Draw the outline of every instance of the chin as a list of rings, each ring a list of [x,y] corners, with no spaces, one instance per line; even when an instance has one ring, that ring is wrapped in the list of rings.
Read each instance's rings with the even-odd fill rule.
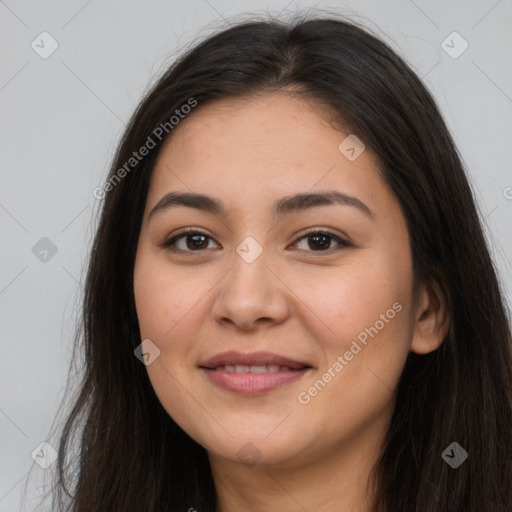
[[[222,439],[209,438],[197,441],[209,452],[210,456],[217,456],[237,463],[241,463],[248,467],[253,467],[257,465],[280,465],[285,464],[304,454],[305,447],[296,442],[292,441],[295,436],[291,435],[289,429],[283,429],[278,435],[277,430],[268,429],[264,435],[251,429],[231,431],[232,438],[226,434]]]

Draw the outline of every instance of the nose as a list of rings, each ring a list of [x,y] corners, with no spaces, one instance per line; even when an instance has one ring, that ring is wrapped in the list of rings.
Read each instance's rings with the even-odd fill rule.
[[[247,261],[235,253],[232,259],[232,269],[219,284],[213,308],[213,315],[217,322],[245,331],[257,330],[264,325],[270,326],[284,322],[289,314],[289,301],[287,295],[288,288],[277,275],[276,265],[268,250],[264,249],[262,253],[252,262]]]

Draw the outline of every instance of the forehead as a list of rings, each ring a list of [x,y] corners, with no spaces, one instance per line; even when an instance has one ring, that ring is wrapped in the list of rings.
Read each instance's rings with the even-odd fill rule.
[[[259,94],[255,97],[231,98],[216,100],[203,106],[199,105],[171,134],[164,147],[164,151],[186,147],[194,151],[189,156],[189,160],[196,157],[207,157],[206,152],[218,154],[226,150],[224,157],[248,159],[247,150],[256,151],[249,157],[264,160],[270,157],[290,163],[299,163],[314,155],[319,156],[318,151],[325,152],[330,145],[336,149],[341,135],[340,130],[330,125],[328,120],[332,113],[324,106],[313,100],[283,93]]]
[[[164,193],[173,190],[197,192],[225,198],[234,209],[243,204],[252,205],[267,203],[270,196],[280,197],[296,193],[335,188],[345,193],[359,197],[366,204],[371,203],[387,207],[385,203],[393,200],[389,189],[381,177],[376,157],[367,148],[354,160],[349,160],[339,147],[351,133],[329,123],[331,113],[320,103],[289,94],[273,93],[252,98],[222,99],[198,107],[175,128],[163,146],[153,172],[148,198],[148,208],[154,205]]]

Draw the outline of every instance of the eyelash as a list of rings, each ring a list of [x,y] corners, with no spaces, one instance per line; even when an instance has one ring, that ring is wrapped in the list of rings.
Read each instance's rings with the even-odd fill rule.
[[[311,250],[305,250],[307,252],[329,254],[333,252],[338,251],[351,246],[351,244],[333,233],[315,228],[305,233],[294,242],[293,246],[300,240],[311,237],[314,235],[324,235],[336,241],[339,245],[338,247],[322,250],[315,251]],[[176,242],[182,238],[193,235],[202,235],[211,240],[213,240],[213,238],[203,232],[190,227],[189,229],[178,234],[165,241],[162,245],[162,247],[173,252],[190,253],[198,253],[206,251],[208,249],[192,250],[184,250],[173,247]],[[304,249],[299,249],[303,251]]]

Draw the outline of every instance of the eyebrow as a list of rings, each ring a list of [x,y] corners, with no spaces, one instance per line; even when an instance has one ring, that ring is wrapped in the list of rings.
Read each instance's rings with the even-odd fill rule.
[[[373,220],[374,215],[370,208],[357,198],[334,190],[314,193],[301,193],[284,197],[274,202],[272,206],[272,214],[276,217],[280,217],[290,213],[302,212],[315,207],[335,204],[354,207]],[[223,217],[227,216],[228,210],[222,202],[217,198],[203,194],[198,193],[180,192],[169,192],[161,198],[149,213],[148,220],[157,213],[165,211],[175,207],[183,206],[199,210]]]

